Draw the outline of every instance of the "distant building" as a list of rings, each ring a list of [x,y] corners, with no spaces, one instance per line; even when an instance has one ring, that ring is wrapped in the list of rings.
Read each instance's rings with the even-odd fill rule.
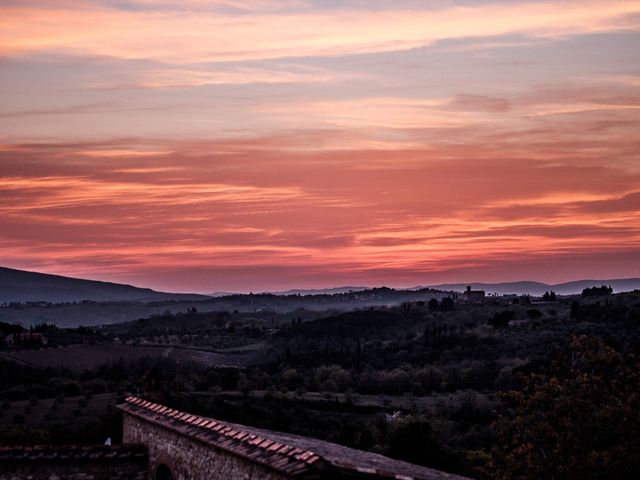
[[[11,334],[5,337],[4,341],[6,345],[15,346],[34,346],[45,345],[48,343],[48,339],[41,333],[37,332],[21,332]]]
[[[463,295],[464,300],[469,303],[484,303],[486,296],[485,291],[481,290],[471,290],[471,286],[467,286],[467,288]]]

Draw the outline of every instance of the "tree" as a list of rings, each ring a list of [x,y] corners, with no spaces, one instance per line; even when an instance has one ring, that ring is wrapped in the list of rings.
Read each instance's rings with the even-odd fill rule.
[[[390,456],[412,462],[430,466],[436,468],[443,468],[447,463],[448,459],[446,455],[442,450],[436,439],[432,427],[427,418],[423,416],[415,417],[410,415],[401,418],[392,424],[390,429],[389,450],[388,452]]]
[[[502,395],[501,414],[496,422],[497,441],[485,474],[493,479],[576,479],[585,480],[605,478],[626,479],[636,478],[640,466],[640,362],[632,355],[624,355],[615,351],[596,338],[581,336],[571,338],[570,345],[543,369],[524,378],[524,389]]]
[[[453,310],[454,306],[454,302],[452,298],[448,297],[441,299],[441,303],[440,306],[443,311],[449,311]]]
[[[583,289],[582,293],[582,297],[586,297],[603,296],[609,295],[613,293],[613,290],[611,286],[602,285],[601,287],[592,287]]]
[[[549,291],[551,292],[545,292],[543,296],[542,295],[542,300],[548,302],[553,302],[557,300],[557,296],[555,292],[553,291]]]
[[[488,320],[488,324],[496,328],[506,327],[509,323],[515,316],[515,312],[512,310],[504,310],[506,311],[496,312],[492,318]]]
[[[531,319],[538,319],[542,317],[544,315],[543,314],[540,310],[533,308],[532,309],[528,309],[526,312],[527,316]]]
[[[572,319],[578,319],[580,307],[580,303],[575,300],[571,302],[570,317]]]

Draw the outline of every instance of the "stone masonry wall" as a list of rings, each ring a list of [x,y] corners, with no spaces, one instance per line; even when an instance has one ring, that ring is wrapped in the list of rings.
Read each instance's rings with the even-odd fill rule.
[[[70,462],[18,462],[7,465],[0,465],[0,480],[145,480],[147,476],[146,464],[134,461],[128,462],[80,462],[76,461]]]
[[[252,463],[198,441],[157,425],[150,423],[128,414],[123,413],[123,444],[141,444],[147,446],[149,458],[149,479],[153,479],[158,466],[165,463],[171,471],[174,480],[247,480],[251,479],[270,480],[283,480],[289,478],[258,464]]]

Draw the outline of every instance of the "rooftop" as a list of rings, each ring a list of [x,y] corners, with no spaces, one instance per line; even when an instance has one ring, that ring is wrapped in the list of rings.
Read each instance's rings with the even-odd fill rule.
[[[134,397],[129,397],[119,407],[123,412],[205,443],[229,453],[266,466],[291,476],[302,476],[309,473],[325,471],[376,478],[384,478],[404,480],[459,480],[463,478],[458,476],[397,460],[373,453],[353,449],[325,441],[289,434],[224,422],[183,412],[155,403]]]

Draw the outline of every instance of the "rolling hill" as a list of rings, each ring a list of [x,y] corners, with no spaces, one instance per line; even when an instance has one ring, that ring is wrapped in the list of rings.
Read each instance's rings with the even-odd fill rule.
[[[0,303],[21,302],[50,302],[54,303],[73,302],[80,302],[86,300],[101,302],[126,301],[146,302],[174,300],[194,300],[210,298],[204,295],[192,294],[180,294],[160,292],[145,288],[140,288],[129,285],[98,281],[80,279],[0,267]]]
[[[541,296],[547,291],[553,291],[560,295],[580,294],[584,288],[604,285],[611,286],[615,293],[640,289],[640,278],[631,278],[629,279],[582,280],[579,280],[557,284],[550,284],[538,282],[527,281],[500,283],[477,283],[477,282],[453,284],[443,284],[430,286],[430,288],[447,291],[457,291],[461,292],[465,290],[467,286],[471,286],[473,290],[483,290],[488,294],[528,294],[536,296]]]

